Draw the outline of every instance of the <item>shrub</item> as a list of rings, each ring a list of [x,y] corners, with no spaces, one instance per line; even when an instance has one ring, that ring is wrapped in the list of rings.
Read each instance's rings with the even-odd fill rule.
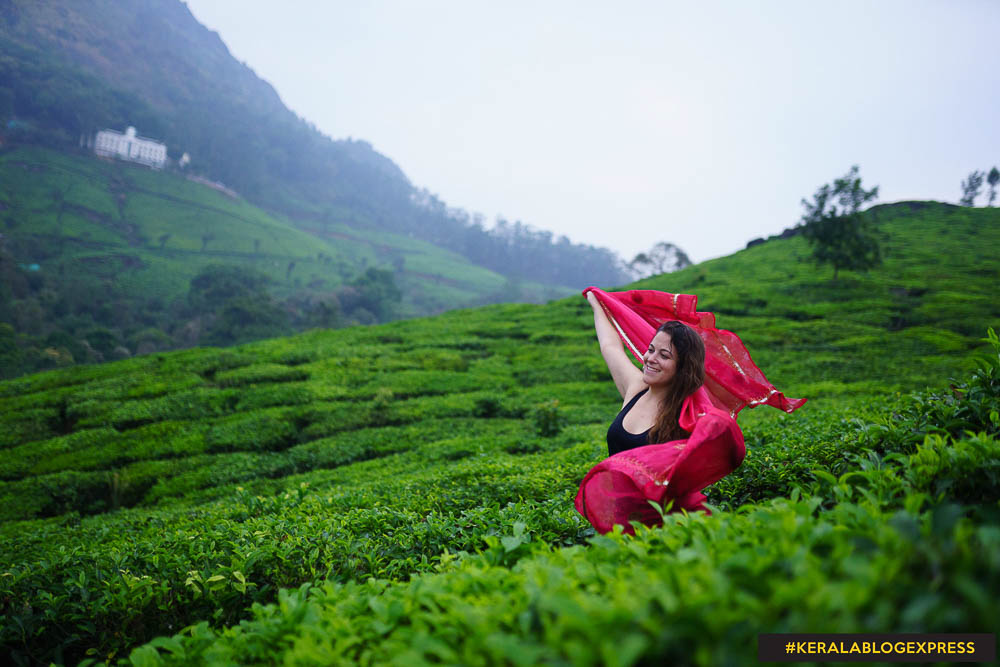
[[[558,399],[553,399],[535,407],[532,416],[538,435],[545,437],[551,437],[559,434],[565,422],[560,412]]]
[[[283,382],[295,382],[309,379],[309,373],[301,369],[288,367],[284,365],[269,363],[247,366],[232,370],[219,372],[214,377],[214,382],[221,387],[229,387],[260,383]]]

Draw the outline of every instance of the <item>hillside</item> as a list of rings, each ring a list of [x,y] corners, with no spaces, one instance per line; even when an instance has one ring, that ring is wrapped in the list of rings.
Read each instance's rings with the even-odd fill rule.
[[[279,214],[308,231],[324,236],[341,234],[345,224],[355,237],[392,233],[427,241],[513,280],[554,286],[579,284],[588,273],[610,283],[625,280],[616,255],[608,250],[569,242],[516,224],[505,230],[488,230],[468,212],[451,208],[431,193],[412,184],[398,165],[363,141],[330,139],[284,106],[273,87],[231,56],[219,35],[199,24],[181,0],[137,0],[79,3],[66,0],[1,0],[0,17],[0,142],[39,144],[69,150],[101,128],[137,127],[141,134],[163,141],[174,161],[186,153],[192,158],[189,170],[230,187],[259,207]],[[451,300],[445,289],[440,299]]]
[[[0,152],[0,216],[3,232],[0,263],[6,285],[0,288],[0,322],[9,321],[24,339],[20,371],[95,359],[79,346],[84,341],[107,359],[117,355],[239,340],[207,337],[208,321],[216,313],[187,309],[191,281],[209,265],[220,264],[258,273],[270,282],[267,291],[289,316],[276,316],[270,335],[288,334],[306,327],[382,321],[503,300],[543,300],[571,293],[571,289],[523,283],[513,287],[509,280],[456,254],[418,239],[382,231],[361,232],[345,225],[331,225],[310,235],[283,218],[173,173],[155,172],[141,167],[45,149],[24,147]],[[383,303],[346,288],[374,267],[386,273],[401,293],[401,300]],[[18,375],[19,367],[13,362],[0,364],[0,377]],[[61,357],[47,359],[45,351],[62,349]],[[32,367],[31,354],[39,358]]]
[[[999,212],[912,201],[873,209],[889,245],[885,266],[866,275],[843,273],[837,282],[807,262],[803,239],[776,240],[634,286],[699,294],[699,309],[716,312],[719,326],[737,332],[776,387],[811,401],[793,416],[761,408],[740,414],[749,454],[740,470],[708,490],[716,515],[668,518],[667,528],[598,538],[571,506],[581,476],[605,455],[604,431],[621,404],[594,343],[590,309],[579,296],[544,305],[497,305],[372,327],[313,332],[221,350],[201,349],[150,355],[104,365],[56,370],[1,383],[0,602],[5,618],[0,643],[19,663],[121,658],[157,635],[170,635],[131,653],[133,664],[244,664],[253,662],[402,663],[754,664],[756,632],[851,631],[997,632],[989,591],[1000,585],[997,502],[1000,498],[1000,357],[982,338],[1000,319],[997,301]],[[976,354],[992,355],[995,367],[971,377]]]

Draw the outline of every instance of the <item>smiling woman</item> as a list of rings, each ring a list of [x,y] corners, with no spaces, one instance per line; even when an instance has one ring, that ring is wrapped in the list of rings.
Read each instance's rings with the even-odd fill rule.
[[[575,506],[602,533],[619,524],[632,533],[631,520],[653,525],[661,520],[651,501],[672,510],[705,510],[703,489],[738,468],[747,451],[734,416],[746,405],[768,404],[790,413],[802,404],[805,399],[788,399],[767,382],[735,334],[714,328],[714,315],[695,311],[696,297],[644,291],[609,294],[591,287],[583,291],[594,311],[595,327],[603,356],[624,403],[608,431],[609,458],[594,467],[582,481]],[[642,348],[642,371],[629,360],[622,341],[637,359]]]
[[[609,456],[643,445],[687,437],[689,433],[680,426],[679,419],[683,402],[704,384],[705,347],[701,339],[690,327],[676,320],[669,320],[660,325],[642,357],[642,370],[637,369],[628,358],[623,348],[614,325],[593,290],[585,294],[594,309],[595,325],[602,354],[623,399],[623,407],[609,428],[607,436]]]

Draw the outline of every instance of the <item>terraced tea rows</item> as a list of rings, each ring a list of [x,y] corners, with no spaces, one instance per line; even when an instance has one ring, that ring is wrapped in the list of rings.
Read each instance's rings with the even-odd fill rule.
[[[0,643],[19,663],[122,658],[142,643],[204,621],[193,630],[132,652],[133,660],[304,661],[617,662],[671,658],[675,663],[741,661],[754,653],[745,643],[760,627],[799,628],[826,617],[840,630],[874,617],[884,629],[980,627],[990,618],[965,580],[991,582],[996,579],[996,381],[980,376],[959,392],[907,399],[910,390],[968,376],[987,324],[998,324],[995,264],[963,266],[957,254],[929,260],[922,243],[946,221],[952,239],[974,234],[986,249],[1000,246],[989,217],[929,206],[908,217],[885,217],[897,254],[884,271],[831,283],[794,259],[803,247],[799,239],[769,243],[640,286],[700,294],[702,306],[743,337],[756,361],[786,394],[811,398],[795,415],[757,409],[740,415],[750,454],[741,469],[708,490],[717,516],[670,520],[666,530],[599,538],[571,506],[578,481],[605,454],[604,433],[620,402],[594,343],[589,305],[577,298],[540,306],[496,306],[370,328],[320,331],[223,350],[190,350],[44,373],[0,384],[0,603],[4,615]],[[947,597],[958,601],[945,626],[932,624]],[[901,584],[895,594],[872,581],[880,571]],[[817,603],[796,607],[809,586],[819,595]],[[930,571],[940,578],[932,590],[918,588]],[[785,573],[772,582],[760,573]]]

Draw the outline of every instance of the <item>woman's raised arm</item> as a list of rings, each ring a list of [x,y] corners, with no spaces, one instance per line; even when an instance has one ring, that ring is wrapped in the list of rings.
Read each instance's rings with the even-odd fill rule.
[[[603,307],[593,292],[587,292],[586,297],[594,312],[595,328],[601,352],[623,401],[635,391],[642,382],[642,372],[634,366],[625,352],[618,334]]]

